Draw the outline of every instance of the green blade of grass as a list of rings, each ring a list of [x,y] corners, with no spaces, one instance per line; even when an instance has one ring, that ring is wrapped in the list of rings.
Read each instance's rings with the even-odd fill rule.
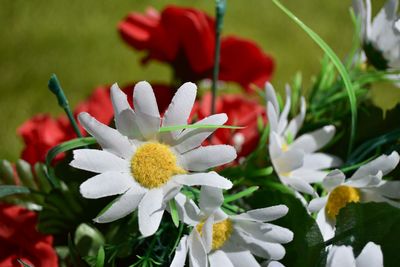
[[[349,142],[348,155],[351,153],[353,145],[356,132],[357,114],[357,104],[355,95],[350,77],[345,67],[341,61],[335,53],[323,39],[316,33],[306,25],[290,11],[283,5],[277,0],[272,0],[275,5],[279,8],[290,18],[307,33],[320,48],[325,52],[337,69],[339,73],[343,80],[346,89],[348,94],[352,116],[351,117],[351,130]]]

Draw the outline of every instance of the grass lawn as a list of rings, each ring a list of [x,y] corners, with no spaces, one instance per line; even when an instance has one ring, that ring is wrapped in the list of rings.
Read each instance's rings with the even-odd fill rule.
[[[43,0],[28,1],[24,0],[1,1],[0,7],[0,121],[2,137],[0,141],[0,158],[17,159],[22,147],[22,142],[15,135],[16,129],[20,124],[36,113],[52,113],[56,115],[62,113],[54,98],[47,90],[47,82],[51,73],[56,73],[60,79],[72,106],[89,94],[95,86],[117,82],[121,84],[132,80],[168,81],[171,74],[167,67],[154,63],[143,69],[137,62],[141,55],[132,50],[121,41],[116,30],[117,22],[132,10],[142,11],[150,5],[159,9],[168,4],[186,5],[203,9],[212,14],[214,9],[214,1],[186,0],[175,1],[159,0],[128,0],[111,1],[99,0],[71,0],[67,1]],[[277,69],[273,79],[278,88],[291,79],[296,72],[301,70],[307,80],[318,71],[322,52],[309,38],[270,1],[253,0],[239,1],[229,1],[225,23],[224,34],[232,33],[255,40],[264,50],[273,55],[277,63]],[[324,38],[340,56],[344,58],[351,45],[353,30],[349,14],[350,1],[326,1],[314,0],[292,1],[281,1]]]

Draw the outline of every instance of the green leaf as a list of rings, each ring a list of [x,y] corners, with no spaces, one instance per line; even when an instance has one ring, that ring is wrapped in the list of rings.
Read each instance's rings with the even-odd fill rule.
[[[290,11],[283,5],[277,0],[272,0],[275,4],[278,7],[285,13],[298,25],[311,37],[314,41],[326,54],[330,59],[337,69],[343,80],[346,89],[348,94],[350,104],[351,114],[351,130],[349,143],[348,154],[351,153],[356,133],[357,119],[357,103],[355,94],[351,80],[349,75],[345,67],[339,58],[336,54],[322,38],[310,28],[306,25]]]
[[[77,227],[74,237],[74,242],[78,251],[80,255],[85,256],[96,256],[99,249],[104,245],[105,241],[103,235],[95,228],[87,224],[83,223]]]
[[[226,125],[222,125],[202,124],[191,124],[189,125],[178,125],[161,127],[159,130],[160,133],[164,132],[168,132],[185,129],[217,129],[221,128],[226,129],[242,129],[246,127],[232,126]]]
[[[22,184],[28,187],[33,189],[37,189],[37,187],[35,183],[34,178],[31,167],[31,165],[27,162],[21,159],[19,159],[16,164],[16,168],[18,175],[21,180]]]
[[[384,263],[385,267],[397,266],[400,261],[400,255],[398,250],[400,237],[400,209],[393,207],[386,203],[351,203],[341,210],[337,217],[335,237],[325,243],[336,245],[348,245],[353,247],[355,255],[358,255],[367,243],[371,241],[381,246],[384,258]]]
[[[263,189],[260,189],[247,199],[247,203],[253,208],[263,208],[275,205],[286,205],[289,210],[287,215],[278,220],[271,222],[272,223],[290,229],[294,234],[294,239],[289,243],[284,245],[286,249],[286,255],[280,262],[286,266],[306,267],[315,266],[323,266],[319,263],[324,260],[325,254],[325,246],[318,226],[313,218],[308,213],[300,201],[292,194],[284,193],[272,188],[267,188]]]
[[[257,186],[252,186],[238,193],[231,195],[225,196],[224,201],[224,203],[228,203],[236,200],[241,198],[249,196],[259,189],[259,187]]]
[[[176,228],[177,227],[179,226],[179,215],[177,210],[176,203],[174,199],[173,199],[169,201],[169,206],[171,214],[172,220]]]
[[[97,143],[96,139],[92,137],[86,137],[84,138],[78,138],[68,141],[62,143],[54,147],[50,150],[48,152],[46,156],[46,163],[47,171],[46,173],[49,180],[53,187],[58,188],[60,187],[60,183],[59,181],[54,175],[51,165],[52,160],[58,155],[67,151],[78,148],[90,145]]]
[[[96,267],[102,267],[104,266],[105,256],[105,252],[103,246],[101,246],[98,251],[96,262]]]
[[[14,177],[14,171],[12,166],[10,162],[6,160],[1,160],[0,165],[0,182],[1,180],[6,184],[11,184],[11,185],[15,184]]]
[[[0,198],[15,194],[28,194],[30,193],[30,189],[24,186],[8,185],[0,185]]]

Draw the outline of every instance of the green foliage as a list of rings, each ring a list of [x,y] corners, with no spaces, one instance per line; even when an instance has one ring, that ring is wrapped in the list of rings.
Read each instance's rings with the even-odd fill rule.
[[[349,245],[353,247],[355,255],[358,255],[367,243],[371,241],[381,246],[384,257],[384,265],[388,267],[397,266],[400,261],[400,255],[398,251],[398,243],[400,239],[400,209],[393,207],[386,203],[352,203],[340,210],[337,219],[335,237],[327,242],[327,244],[340,245]]]
[[[6,185],[0,185],[0,198],[16,194],[29,194],[30,192],[29,188],[28,188],[24,186]]]

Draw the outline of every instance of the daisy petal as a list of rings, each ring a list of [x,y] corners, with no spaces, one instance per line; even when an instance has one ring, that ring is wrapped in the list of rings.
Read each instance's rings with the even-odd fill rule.
[[[113,171],[115,172],[105,172],[97,175],[87,180],[80,185],[80,192],[83,197],[90,199],[95,199],[118,194],[122,194],[130,188],[136,185],[133,180],[129,175]]]
[[[302,168],[292,171],[289,179],[291,179],[291,177],[295,177],[295,178],[303,180],[308,183],[311,183],[322,182],[325,177],[327,176],[328,172],[324,171],[320,171],[307,169],[302,167]]]
[[[286,181],[290,187],[299,192],[308,194],[313,195],[315,195],[316,194],[314,189],[313,188],[309,183],[302,179],[300,179],[296,177],[291,177],[288,179],[286,179]]]
[[[301,97],[301,101],[300,114],[298,114],[295,118],[290,121],[288,126],[285,131],[285,136],[287,139],[290,135],[293,139],[296,136],[300,129],[304,121],[306,113],[306,102],[304,97]]]
[[[383,255],[381,249],[381,247],[372,242],[368,242],[359,255],[356,259],[356,263],[357,267],[383,267]]]
[[[327,258],[327,262],[326,266],[329,267],[336,267],[341,266],[352,267],[356,267],[356,265],[353,252],[351,247],[347,246],[333,246],[329,251]]]
[[[175,254],[170,266],[171,267],[184,267],[187,255],[188,249],[187,241],[188,237],[187,235],[186,235],[182,237],[175,251]]]
[[[340,170],[336,169],[336,170],[331,171],[324,179],[322,184],[325,189],[329,191],[331,191],[336,187],[344,183],[345,179],[345,175]]]
[[[314,170],[318,170],[336,167],[340,166],[343,162],[337,157],[323,153],[312,153],[310,154],[306,154],[304,157],[303,168]]]
[[[182,193],[178,193],[175,197],[176,204],[180,220],[189,225],[195,225],[202,219],[200,215],[200,211],[196,204],[195,205],[194,201],[187,197],[183,194]]]
[[[278,173],[288,173],[301,167],[303,164],[304,153],[300,150],[295,149],[291,149],[286,152],[285,152],[279,157],[275,159],[274,160],[274,165]]]
[[[178,183],[189,186],[199,185],[203,185],[220,188],[225,189],[230,189],[232,186],[232,182],[216,173],[217,172],[210,172],[206,173],[200,173],[184,175],[177,175],[172,178]]]
[[[354,173],[350,179],[358,179],[368,175],[375,175],[379,172],[377,171],[382,171],[382,174],[385,175],[391,171],[398,165],[400,158],[398,153],[394,151],[389,156],[387,155],[382,155],[379,157],[362,166]]]
[[[201,235],[206,252],[208,253],[210,252],[212,248],[213,232],[214,216],[210,215],[206,220],[203,225]]]
[[[164,115],[163,121],[162,122],[162,126],[186,125],[189,117],[196,97],[197,89],[196,84],[189,82],[187,82],[180,87],[175,94],[169,106]],[[174,131],[165,134],[164,138],[175,140],[182,130]]]
[[[120,158],[108,152],[103,150],[91,149],[79,149],[73,151],[73,160],[69,163],[72,167],[88,171],[97,173],[101,173],[110,171],[119,172],[129,172],[129,164],[127,161]]]
[[[334,237],[334,222],[328,218],[326,216],[325,209],[321,209],[318,213],[317,216],[316,221],[318,225],[324,240],[325,241],[330,239]]]
[[[286,215],[288,211],[288,210],[287,206],[283,205],[277,205],[270,207],[264,208],[251,210],[241,214],[231,216],[232,219],[241,220],[245,220],[261,222],[268,222],[273,221],[282,217]]]
[[[400,199],[400,181],[384,181],[384,183],[377,188],[377,191],[381,193],[383,195],[390,198],[396,199]]]
[[[284,265],[277,261],[272,261],[268,262],[268,263],[267,267],[285,267]],[[264,266],[266,265],[261,265]]]
[[[308,207],[309,211],[312,212],[316,212],[321,210],[326,205],[328,197],[326,196],[318,198],[316,198],[312,199],[309,204]]]
[[[136,115],[132,109],[128,109],[121,111],[116,117],[115,121],[116,127],[120,133],[124,135],[133,139],[143,140],[143,136],[141,133],[140,128],[138,124],[136,119]]]
[[[210,263],[210,267],[217,267],[221,266],[228,267],[235,267],[230,260],[226,254],[221,250],[217,250],[212,253],[208,255],[208,258]],[[244,266],[248,266],[247,264]]]
[[[138,187],[132,187],[121,196],[102,214],[98,217],[94,219],[95,222],[100,223],[106,223],[114,221],[126,216],[131,213],[136,209],[144,194],[144,190]]]
[[[200,206],[200,210],[207,215],[212,214],[221,206],[224,200],[223,193],[222,195],[222,190],[219,188],[212,187],[208,186],[202,186],[201,189],[199,205]]]
[[[203,244],[201,240],[201,237],[197,231],[198,230],[193,230],[190,235],[188,239],[189,252],[189,256],[190,266],[193,267],[207,267],[208,265],[207,258],[207,254]]]
[[[163,201],[163,192],[161,188],[156,188],[158,189],[153,189],[148,191],[144,196],[140,202],[138,209],[139,225],[139,229],[142,235],[146,237],[146,236],[150,236],[154,234],[157,230],[161,221],[165,208]]]
[[[286,98],[285,105],[280,116],[278,124],[278,128],[277,132],[280,134],[283,134],[288,123],[288,122],[287,118],[290,110],[291,104],[291,91],[289,85],[286,85]]]
[[[236,158],[236,151],[233,146],[225,145],[211,145],[206,147],[201,146],[186,153],[181,155],[180,162],[183,168],[192,171],[203,171],[213,167],[219,166],[228,163],[232,161]]]
[[[112,103],[115,115],[116,116],[124,110],[129,109],[131,109],[131,107],[128,102],[126,94],[122,92],[117,83],[114,83],[111,88],[110,93]]]
[[[161,120],[155,96],[153,90],[151,86],[148,82],[143,81],[136,84],[134,90],[133,97],[135,113],[137,122],[140,128],[141,133],[145,138],[150,139],[154,137],[158,133],[160,126]]]
[[[179,136],[177,141],[176,139],[175,149],[181,153],[184,153],[193,149],[200,146],[202,142],[212,134],[216,130],[215,128],[209,129],[204,129],[199,128],[197,129],[187,129],[183,130]],[[223,125],[228,119],[226,114],[223,113],[219,114],[212,115],[201,120],[195,123],[194,125],[202,124],[205,125]]]
[[[291,148],[299,149],[305,152],[306,153],[311,153],[321,148],[330,142],[330,141],[333,137],[335,133],[335,127],[331,125],[322,128],[313,132],[305,134],[296,139],[291,145]]]
[[[275,111],[276,114],[279,115],[279,105],[277,99],[277,98],[274,87],[273,86],[271,83],[267,82],[265,86],[266,98],[267,102],[271,102],[272,106]]]
[[[236,252],[226,252],[226,254],[230,260],[233,264],[234,267],[244,267],[242,266],[251,267],[260,267],[259,263],[256,260],[252,254],[248,251],[240,251]]]
[[[103,149],[116,155],[129,160],[134,152],[134,146],[129,142],[128,138],[122,135],[116,130],[105,125],[101,123],[87,113],[85,112],[81,112],[78,117],[79,121],[88,133],[92,135],[97,141]]]
[[[270,102],[268,102],[267,105],[267,112],[268,120],[270,127],[271,132],[277,132],[278,130],[278,115],[275,109],[274,108],[273,104]]]
[[[266,231],[266,233],[264,233],[264,237],[270,242],[284,244],[288,243],[292,241],[294,236],[293,232],[286,228],[279,226],[267,223],[261,226],[262,230]]]

